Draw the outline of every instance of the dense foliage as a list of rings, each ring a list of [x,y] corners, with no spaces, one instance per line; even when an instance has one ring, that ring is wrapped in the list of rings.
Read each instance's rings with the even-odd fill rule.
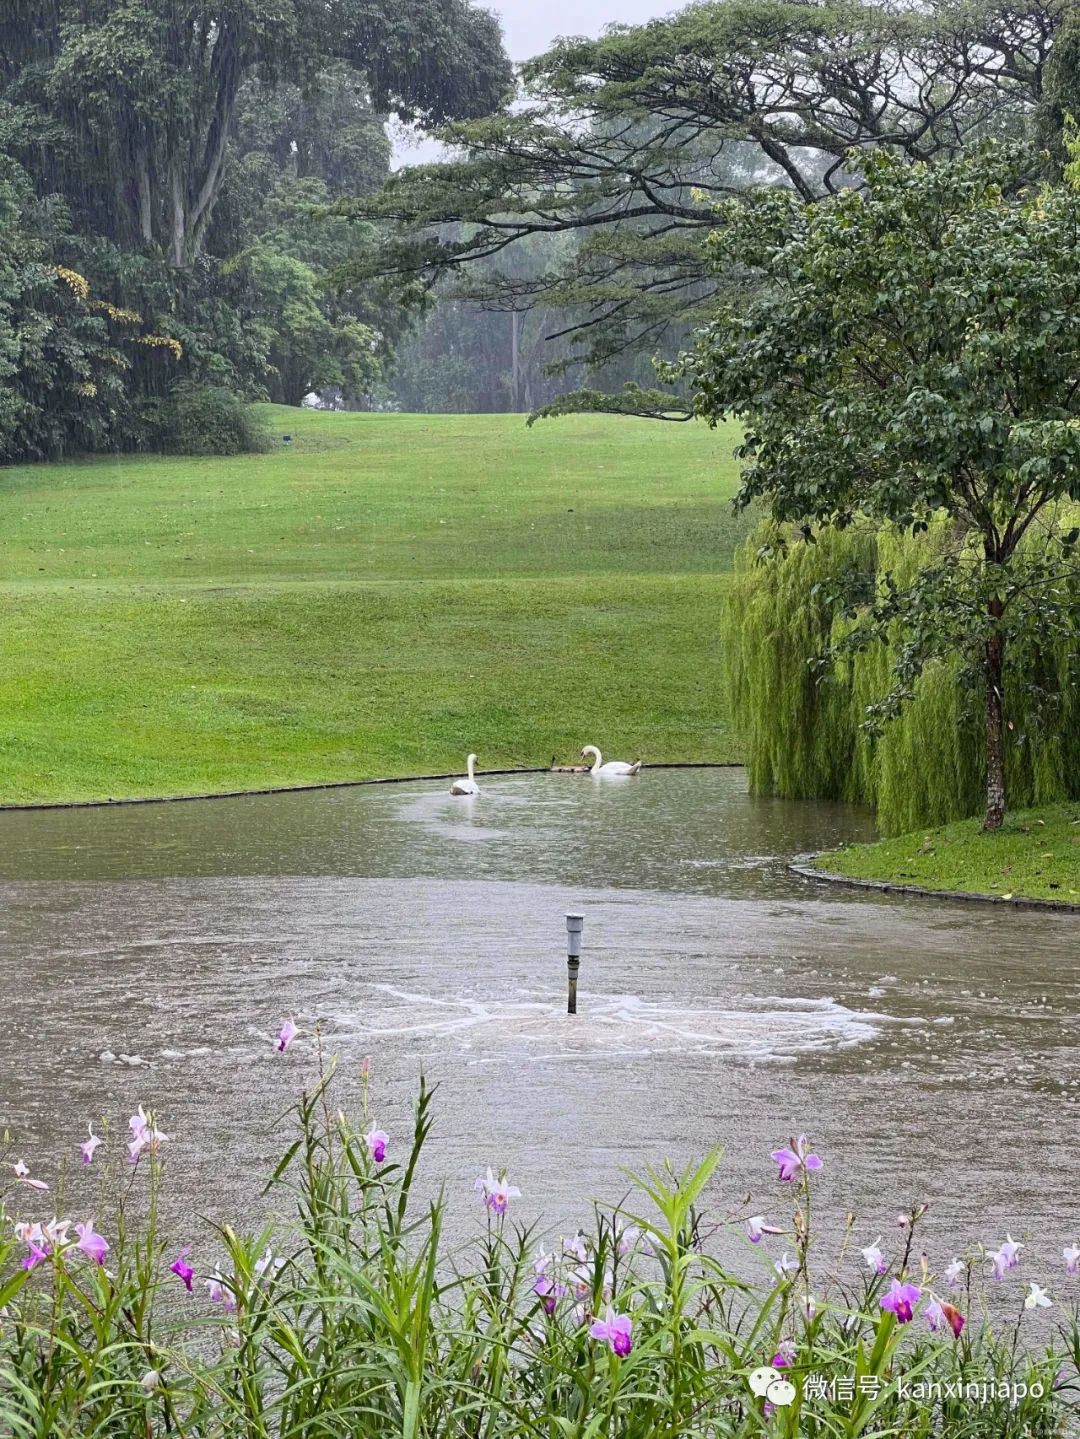
[[[170,1245],[155,1220],[172,1138],[142,1108],[130,1120],[130,1136],[82,1141],[83,1166],[93,1175],[112,1160],[122,1207],[84,1222],[4,1218],[0,1268],[0,1426],[35,1439],[92,1434],[128,1439],[159,1433],[202,1439],[386,1436],[405,1439],[745,1439],[766,1434],[814,1439],[900,1433],[911,1439],[1052,1439],[1075,1414],[1080,1337],[1068,1323],[1041,1353],[1029,1334],[1031,1310],[1052,1311],[1061,1286],[1075,1286],[1079,1247],[1027,1280],[1033,1246],[1007,1238],[995,1252],[979,1246],[948,1261],[919,1254],[921,1204],[907,1212],[894,1244],[854,1247],[851,1219],[837,1253],[829,1253],[811,1218],[812,1191],[822,1162],[801,1136],[778,1148],[778,1223],[717,1195],[719,1153],[681,1173],[662,1166],[638,1179],[627,1201],[547,1253],[515,1219],[520,1191],[490,1169],[476,1181],[475,1203],[487,1222],[469,1247],[447,1238],[445,1200],[420,1200],[422,1150],[431,1125],[431,1093],[421,1086],[411,1143],[381,1128],[369,1112],[366,1068],[360,1121],[331,1106],[327,1078],[297,1106],[300,1130],[274,1174],[270,1192],[280,1204],[291,1198],[296,1217],[254,1234],[226,1225]],[[6,1203],[47,1212],[46,1183],[17,1162]],[[977,1316],[992,1271],[1008,1315],[1002,1340]],[[297,1035],[291,1020],[282,1027],[277,1047],[285,1051]],[[745,1256],[736,1267],[718,1255],[738,1245]],[[86,1180],[72,1182],[64,1199],[82,1196]]]
[[[1028,641],[1075,650],[1080,632],[1075,582],[1079,531],[1072,518],[1080,486],[1080,194],[1068,186],[1025,185],[1033,160],[1024,149],[990,146],[936,166],[910,165],[879,151],[865,163],[866,186],[810,208],[785,192],[769,192],[726,213],[727,224],[712,236],[720,265],[730,258],[763,274],[763,289],[753,304],[727,310],[683,361],[697,412],[713,421],[731,416],[745,425],[741,506],[762,500],[777,521],[798,523],[809,539],[817,527],[847,528],[860,516],[918,534],[942,517],[947,526],[939,555],[908,577],[887,568],[856,570],[838,584],[845,613],[855,621],[842,646],[854,651],[888,638],[894,667],[866,709],[867,724],[877,726],[898,715],[925,671],[954,661],[983,708],[986,825],[1000,826],[1005,806],[1005,750],[1016,725],[1005,698],[1028,678],[1010,655]],[[1033,699],[1056,693],[1053,668],[1033,682]]]
[[[173,389],[179,381],[297,403],[308,390],[330,387],[347,396],[367,393],[377,384],[403,321],[399,295],[391,302],[378,283],[331,294],[326,277],[370,241],[368,231],[318,213],[337,196],[374,190],[387,173],[389,150],[383,119],[388,111],[425,125],[486,113],[506,95],[510,76],[495,19],[463,0],[426,0],[404,7],[382,1],[240,0],[217,7],[160,0],[61,0],[51,5],[19,0],[0,14],[0,153],[6,190],[15,183],[23,198],[4,201],[11,286],[51,313],[33,264],[62,265],[84,277],[98,305],[95,324],[80,327],[78,345],[111,344],[121,314],[133,340],[157,335],[164,343],[133,348],[102,377],[89,359],[72,356],[73,324],[35,372],[32,342],[18,383],[32,409],[52,420],[29,430],[0,417],[0,454],[31,457],[88,449],[162,446],[175,425]],[[13,311],[0,317],[0,350],[9,353],[25,341]]]

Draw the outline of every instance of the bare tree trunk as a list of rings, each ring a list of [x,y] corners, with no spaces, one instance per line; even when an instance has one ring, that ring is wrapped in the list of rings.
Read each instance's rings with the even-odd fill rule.
[[[148,144],[144,142],[139,148],[136,160],[136,175],[138,206],[138,219],[140,235],[143,243],[149,246],[153,241],[153,214],[148,149]]]
[[[183,183],[181,176],[179,159],[174,159],[171,172],[172,216],[172,228],[171,245],[173,266],[178,269],[184,268],[186,261],[186,220]]]
[[[517,309],[511,309],[511,408],[514,413],[518,412],[521,408],[520,339],[521,317]]]
[[[1004,819],[1006,802],[1005,777],[1003,686],[1004,654],[1004,636],[996,626],[986,641],[984,663],[985,678],[986,748],[986,809],[984,831],[1000,830]],[[990,602],[989,612],[996,625],[1000,621],[1002,610],[1001,600],[996,597]]]

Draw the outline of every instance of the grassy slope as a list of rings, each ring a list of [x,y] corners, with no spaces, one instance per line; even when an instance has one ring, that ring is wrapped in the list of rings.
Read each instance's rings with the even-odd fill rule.
[[[978,818],[870,844],[854,846],[820,857],[817,863],[823,869],[857,878],[920,886],[930,889],[949,889],[1080,903],[1080,803],[1009,814],[1001,832],[984,834]]]
[[[133,459],[0,471],[0,802],[174,794],[456,768],[471,747],[488,768],[571,758],[585,741],[655,761],[738,759],[721,689],[719,612],[733,548],[744,531],[726,504],[737,483],[730,438],[701,428],[585,416],[526,429],[520,417],[317,415],[278,409],[273,428],[294,434],[293,447],[239,460]]]

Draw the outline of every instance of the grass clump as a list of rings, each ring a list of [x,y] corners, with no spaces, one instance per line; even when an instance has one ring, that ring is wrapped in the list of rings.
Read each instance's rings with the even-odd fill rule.
[[[432,1122],[431,1093],[421,1084],[410,1141],[377,1128],[368,1109],[367,1079],[355,1121],[331,1106],[329,1075],[297,1105],[298,1130],[271,1179],[271,1194],[294,1205],[295,1218],[251,1234],[227,1225],[187,1238],[178,1255],[156,1226],[156,1197],[167,1176],[168,1141],[152,1116],[132,1116],[134,1168],[120,1187],[122,1201],[101,1228],[4,1220],[0,1252],[0,1428],[37,1439],[91,1434],[130,1439],[165,1433],[195,1439],[375,1436],[398,1439],[728,1439],[903,1435],[907,1439],[1052,1439],[1076,1416],[1078,1337],[1068,1321],[1049,1347],[1027,1342],[1032,1289],[1013,1274],[1023,1245],[1006,1244],[993,1256],[976,1247],[942,1273],[918,1254],[921,1205],[908,1215],[892,1256],[873,1246],[852,1257],[850,1225],[839,1253],[826,1257],[811,1222],[814,1159],[801,1139],[774,1157],[792,1164],[790,1219],[765,1229],[735,1201],[716,1203],[719,1153],[680,1173],[660,1167],[635,1180],[629,1200],[547,1254],[515,1219],[517,1189],[493,1173],[478,1181],[477,1208],[486,1218],[469,1246],[446,1239],[444,1199],[420,1199],[422,1151]],[[1002,1338],[976,1319],[983,1272],[1000,1268],[1009,1318]],[[747,1261],[736,1267],[716,1256],[737,1235]]]
[[[990,894],[1003,898],[1036,898],[1080,905],[1080,805],[1069,804],[1009,813],[1001,830],[987,833],[978,818],[920,830],[872,844],[854,845],[816,858],[818,868],[854,878],[934,889]]]

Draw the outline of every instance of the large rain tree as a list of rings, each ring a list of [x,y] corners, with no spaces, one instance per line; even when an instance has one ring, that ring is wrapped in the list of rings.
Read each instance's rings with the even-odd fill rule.
[[[890,690],[868,714],[868,723],[884,722],[908,700],[927,665],[958,662],[980,698],[985,717],[986,829],[1000,828],[1005,810],[1005,747],[1009,740],[1009,646],[1026,631],[1067,636],[1080,631],[1075,582],[1076,502],[1080,500],[1080,194],[1068,186],[1028,185],[1033,157],[1019,148],[994,145],[935,166],[908,163],[880,152],[866,161],[863,187],[810,207],[785,192],[769,192],[724,214],[710,244],[715,263],[750,266],[764,282],[753,304],[730,308],[708,329],[684,364],[698,413],[713,422],[732,416],[744,426],[741,503],[762,502],[777,520],[798,526],[811,541],[816,526],[847,527],[860,517],[914,531],[945,523],[951,536],[945,555],[909,584],[886,572],[869,594],[854,587],[844,598],[854,622],[851,644],[890,635],[897,655]]]
[[[523,67],[523,103],[511,113],[446,127],[443,135],[454,148],[447,162],[398,171],[378,197],[358,200],[351,213],[394,223],[386,247],[360,270],[425,280],[506,308],[563,306],[568,318],[551,326],[552,339],[572,336],[589,362],[598,365],[625,351],[663,351],[713,314],[717,294],[732,282],[706,263],[705,240],[718,222],[712,202],[765,182],[786,188],[811,203],[859,182],[847,159],[850,150],[886,146],[914,161],[946,157],[979,136],[1020,133],[1042,116],[1053,81],[1052,48],[1066,0],[941,0],[917,7],[854,3],[849,0],[728,0],[692,5],[642,26],[613,25],[599,40],[565,39]],[[572,237],[574,244],[552,250],[552,262],[541,276],[499,259],[525,238],[555,234]]]
[[[385,0],[228,0],[215,4],[167,0],[11,0],[0,17],[0,92],[7,103],[31,106],[44,117],[37,141],[55,187],[70,198],[78,222],[116,242],[158,248],[179,271],[193,267],[201,252],[222,186],[243,87],[251,81],[313,88],[326,67],[344,63],[362,75],[374,108],[429,126],[487,113],[503,99],[510,77],[496,20],[463,0],[416,0],[404,5]]]

